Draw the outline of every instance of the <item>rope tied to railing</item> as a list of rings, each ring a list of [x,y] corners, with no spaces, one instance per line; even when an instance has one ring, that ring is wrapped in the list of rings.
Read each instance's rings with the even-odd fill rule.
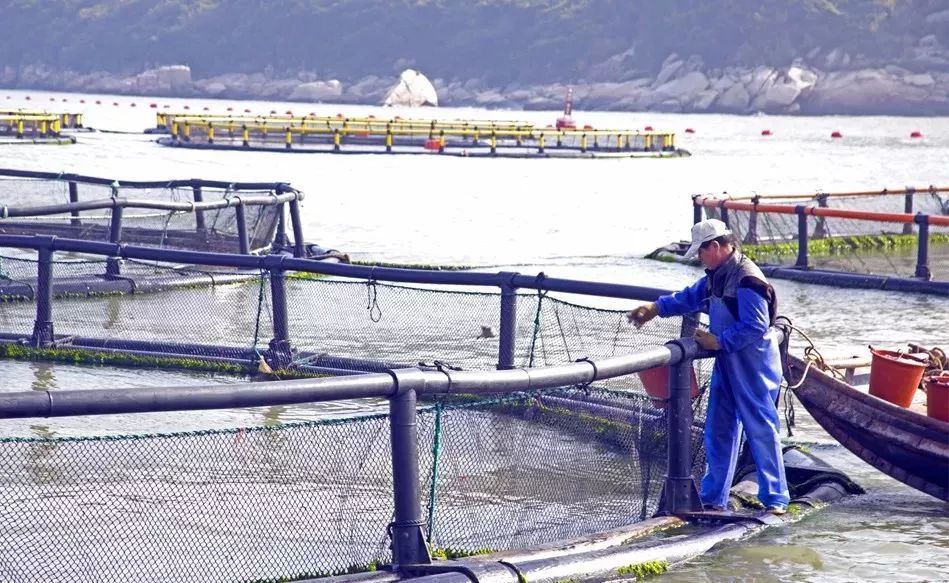
[[[528,366],[533,368],[535,359],[535,349],[540,330],[540,319],[543,300],[546,296],[548,292],[543,289],[542,281],[547,277],[544,272],[539,272],[535,278],[535,282],[537,289],[537,305],[535,313],[533,330],[529,355],[529,361]]]
[[[377,282],[375,276],[375,266],[373,266],[370,271],[370,275],[366,282],[367,288],[367,309],[369,313],[370,320],[375,323],[381,322],[382,316],[382,310],[378,303],[378,299]]]

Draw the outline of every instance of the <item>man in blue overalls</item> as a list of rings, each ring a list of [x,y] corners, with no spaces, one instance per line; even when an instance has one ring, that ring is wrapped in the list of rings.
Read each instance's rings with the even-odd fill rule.
[[[666,317],[705,311],[709,314],[710,331],[696,330],[695,339],[703,348],[716,352],[705,429],[707,469],[701,483],[700,496],[706,508],[722,509],[726,507],[738,457],[742,427],[746,434],[757,469],[760,501],[774,514],[785,514],[789,499],[779,435],[779,420],[776,403],[782,377],[778,335],[772,327],[776,313],[776,298],[773,290],[758,267],[738,251],[735,237],[722,221],[711,219],[695,224],[692,229],[692,241],[685,258],[697,257],[706,268],[706,275],[690,286],[630,312],[627,317],[638,327],[657,316]]]

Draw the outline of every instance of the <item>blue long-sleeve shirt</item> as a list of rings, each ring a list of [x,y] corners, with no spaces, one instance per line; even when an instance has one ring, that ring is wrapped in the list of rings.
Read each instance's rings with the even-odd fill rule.
[[[770,327],[770,321],[768,304],[764,297],[751,288],[739,287],[736,291],[738,318],[730,326],[714,320],[710,321],[710,331],[717,336],[722,350],[727,353],[739,351],[753,342],[762,338]],[[701,311],[708,312],[708,276],[704,276],[679,292],[660,297],[657,301],[658,314],[663,317],[688,314]]]

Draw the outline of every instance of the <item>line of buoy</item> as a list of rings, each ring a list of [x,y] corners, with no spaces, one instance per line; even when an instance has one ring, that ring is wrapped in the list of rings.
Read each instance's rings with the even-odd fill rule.
[[[692,128],[687,128],[683,131],[687,134],[694,134],[695,132],[696,131]]]
[[[910,138],[922,138],[923,136],[921,132],[917,130],[916,131],[912,131],[910,135]]]
[[[772,136],[772,131],[769,129],[765,129],[761,131],[761,136]]]
[[[836,139],[843,138],[843,136],[841,132],[836,130],[832,132],[830,137]]]

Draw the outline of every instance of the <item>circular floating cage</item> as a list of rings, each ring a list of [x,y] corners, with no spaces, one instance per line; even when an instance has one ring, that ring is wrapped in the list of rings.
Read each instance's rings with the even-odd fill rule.
[[[67,134],[71,130],[78,130],[83,129],[82,113],[49,113],[40,111],[10,110],[0,112],[0,144],[71,144],[76,142],[75,137]]]
[[[674,133],[614,129],[536,127],[532,124],[501,121],[390,119],[305,116],[212,116],[185,114],[157,114],[157,131],[167,131],[169,135],[158,140],[160,144],[177,147],[243,150],[270,150],[348,154],[433,154],[468,157],[557,157],[580,158],[673,157],[688,155],[686,151],[676,148]]]

